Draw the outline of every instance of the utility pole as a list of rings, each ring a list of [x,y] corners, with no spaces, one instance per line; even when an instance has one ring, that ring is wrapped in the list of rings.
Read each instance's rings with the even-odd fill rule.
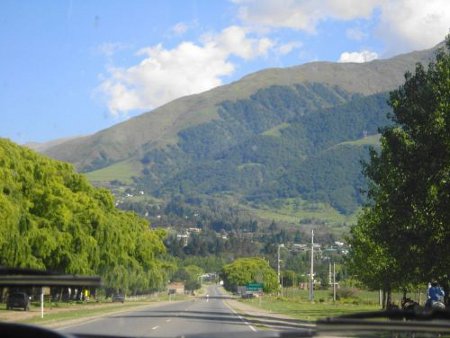
[[[328,278],[328,282],[331,287],[332,284],[332,273],[331,262],[329,262],[329,269]]]
[[[279,288],[279,290],[281,286],[282,287],[281,281],[280,264],[280,248],[285,246],[283,245],[285,244],[278,244],[277,251],[277,272]]]
[[[280,244],[278,244],[277,251],[277,272],[278,280],[278,284],[281,285],[280,276]]]
[[[335,304],[336,301],[336,272],[335,261],[333,264],[333,300]]]
[[[315,231],[311,230],[311,254],[310,273],[310,288],[309,297],[311,302],[315,301],[314,300],[314,232]]]

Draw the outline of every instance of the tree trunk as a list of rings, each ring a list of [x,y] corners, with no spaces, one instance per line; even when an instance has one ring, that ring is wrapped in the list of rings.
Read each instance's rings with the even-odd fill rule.
[[[448,280],[443,280],[441,286],[442,287],[445,293],[444,298],[444,304],[447,306],[449,303],[449,291],[450,289]]]
[[[385,310],[386,308],[387,297],[386,296],[386,288],[383,288],[382,293],[382,309]]]
[[[388,310],[389,309],[391,308],[393,304],[392,303],[392,295],[390,287],[387,291],[387,302],[386,306]]]

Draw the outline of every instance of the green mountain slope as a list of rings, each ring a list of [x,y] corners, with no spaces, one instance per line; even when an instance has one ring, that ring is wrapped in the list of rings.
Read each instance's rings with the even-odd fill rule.
[[[218,118],[218,105],[225,101],[234,101],[248,98],[259,90],[272,86],[288,86],[309,83],[320,83],[333,87],[337,86],[343,91],[368,95],[393,89],[403,82],[403,75],[406,70],[412,70],[416,62],[427,62],[433,54],[433,49],[401,55],[387,60],[378,60],[362,64],[317,62],[289,68],[277,68],[264,70],[245,77],[241,80],[225,86],[218,87],[207,92],[178,99],[152,111],[141,115],[90,136],[73,139],[46,149],[45,153],[55,158],[74,163],[79,170],[85,171],[91,171],[134,156],[142,151],[151,148],[162,148],[178,143],[178,133],[187,128],[214,120]]]
[[[276,206],[273,201],[296,199],[328,205],[343,215],[350,215],[361,205],[364,183],[359,162],[367,156],[369,143],[373,143],[379,128],[390,122],[386,117],[390,110],[386,103],[388,92],[403,82],[405,72],[414,68],[416,62],[427,63],[435,53],[433,49],[398,56],[387,60],[379,60],[364,64],[314,63],[283,69],[268,69],[245,77],[239,81],[207,92],[178,99],[150,112],[90,136],[72,140],[46,149],[48,155],[74,163],[79,170],[86,172],[93,181],[126,185],[132,189],[143,191],[162,200],[178,194],[191,196],[209,195],[219,199],[226,197],[256,206]]]
[[[357,95],[340,105],[320,110],[310,114],[297,114],[296,98],[280,100],[276,106],[274,100],[269,101],[273,110],[293,117],[276,121],[282,123],[282,128],[275,127],[277,134],[248,132],[256,127],[244,128],[245,122],[241,123],[238,137],[228,138],[222,136],[214,125],[219,124],[223,131],[228,124],[213,121],[207,130],[215,130],[216,140],[229,142],[228,147],[215,146],[216,151],[206,151],[203,147],[194,145],[203,145],[204,126],[193,127],[190,134],[188,150],[203,155],[189,157],[179,149],[165,152],[166,170],[174,163],[170,176],[157,175],[158,170],[149,159],[158,160],[157,156],[148,156],[146,163],[149,169],[137,181],[143,189],[159,195],[178,193],[217,194],[232,192],[249,200],[258,200],[265,201],[282,197],[302,197],[306,199],[329,203],[343,213],[353,212],[361,201],[360,190],[363,185],[359,161],[365,157],[367,146],[364,142],[352,144],[347,141],[356,141],[367,135],[375,135],[379,127],[388,124],[386,116],[390,110],[386,103],[387,96],[383,93],[365,97]],[[242,105],[248,108],[248,112],[261,111],[263,106],[259,105],[251,110],[249,102],[240,104],[238,100],[234,107],[240,114]],[[182,152],[185,158],[194,158],[189,164],[183,160],[185,170],[180,170],[183,164],[177,164],[176,160]],[[266,89],[264,95],[272,97],[271,89]],[[271,125],[261,117],[257,123]],[[343,192],[346,196],[347,202],[340,202]],[[256,102],[260,104],[264,101],[261,94]],[[279,94],[282,88],[276,87],[275,92]],[[229,107],[227,112],[232,115],[233,110]],[[159,177],[161,181],[154,181],[155,176]],[[234,124],[230,122],[230,128],[235,128]],[[246,121],[241,116],[239,121]],[[284,89],[289,92],[291,87]]]

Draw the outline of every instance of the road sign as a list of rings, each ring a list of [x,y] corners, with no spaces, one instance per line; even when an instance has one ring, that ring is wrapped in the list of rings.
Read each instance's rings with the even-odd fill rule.
[[[263,283],[249,283],[246,285],[247,291],[254,291],[258,292],[262,291],[263,287]]]

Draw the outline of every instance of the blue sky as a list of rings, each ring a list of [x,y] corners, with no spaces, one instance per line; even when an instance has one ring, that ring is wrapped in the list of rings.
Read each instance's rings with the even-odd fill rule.
[[[162,105],[178,97],[201,92],[237,80],[246,74],[270,67],[285,67],[315,61],[351,62],[365,62],[419,49],[430,48],[444,39],[450,28],[450,3],[446,0],[413,1],[409,0],[199,0],[147,0],[38,0],[1,0],[0,8],[0,135],[19,143],[34,141],[43,142],[59,138],[90,134]]]

